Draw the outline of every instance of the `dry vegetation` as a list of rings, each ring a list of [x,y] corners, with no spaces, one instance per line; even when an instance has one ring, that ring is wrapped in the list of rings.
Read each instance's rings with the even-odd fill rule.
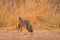
[[[22,19],[26,19],[30,21],[34,28],[36,28],[36,25],[39,29],[40,26],[45,28],[48,27],[51,28],[49,27],[53,28],[51,27],[57,28],[58,26],[59,23],[60,25],[60,13],[59,15],[60,11],[60,4],[59,0],[54,0],[56,1],[52,0],[0,0],[0,27],[17,27],[18,21],[18,19],[19,15]],[[44,26],[42,26],[43,24]],[[46,27],[44,27],[45,25]]]
[[[26,19],[30,21],[33,27],[34,31],[39,30],[40,33],[40,30],[58,30],[60,32],[59,30],[60,30],[60,0],[0,0],[0,30],[4,29],[4,30],[9,31],[9,30],[16,30],[17,27],[18,26],[18,18],[20,16],[22,19]],[[48,33],[46,33],[46,37],[48,35],[48,33],[51,33],[47,31]],[[26,31],[25,28],[23,28],[23,31]],[[31,37],[31,36],[28,34],[27,35],[29,35],[29,37],[28,36],[26,38],[28,37],[28,38]],[[25,38],[23,39],[21,38],[21,40],[24,40]],[[42,39],[42,37],[41,38],[42,40],[44,40],[44,39]],[[54,34],[55,32],[51,34]],[[37,34],[36,35],[34,34],[33,36],[35,35],[36,36]],[[41,35],[41,34],[38,34],[38,35]],[[32,40],[35,40],[32,38]],[[48,40],[51,40],[51,39],[48,39]],[[52,40],[55,40],[55,39],[52,39]],[[36,40],[39,39],[37,38]],[[36,33],[38,33],[37,31]],[[19,37],[21,37],[20,35]],[[60,40],[60,38],[58,40]],[[8,40],[7,38],[6,40]],[[58,34],[55,34],[58,35]],[[55,35],[52,35],[55,36]],[[28,40],[28,39],[25,39]],[[59,34],[60,35],[60,33]],[[34,33],[35,33],[35,32]],[[1,34],[0,34],[1,35]],[[2,35],[3,35],[3,34]],[[8,34],[7,34],[8,35]],[[42,34],[43,35],[43,34]],[[45,34],[44,35],[45,35]],[[13,36],[14,37],[14,36]],[[43,37],[44,38],[44,37]],[[18,38],[17,39],[18,39]],[[11,39],[10,39],[11,40]],[[15,39],[14,39],[15,40]],[[57,39],[56,39],[57,40]]]

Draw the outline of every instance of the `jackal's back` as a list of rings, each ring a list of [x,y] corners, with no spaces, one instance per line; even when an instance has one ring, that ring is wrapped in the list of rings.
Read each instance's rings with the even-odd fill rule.
[[[21,26],[27,25],[27,26],[31,23],[27,20],[24,20],[20,22]]]

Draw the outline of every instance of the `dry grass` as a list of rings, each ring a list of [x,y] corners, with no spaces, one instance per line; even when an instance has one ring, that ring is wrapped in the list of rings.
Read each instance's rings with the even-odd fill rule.
[[[60,30],[59,32],[60,28],[60,1],[58,0],[8,0],[10,1],[7,0],[3,1],[5,0],[0,0],[0,31],[1,29],[0,36],[0,40],[12,40],[10,39],[15,40],[60,40]],[[17,29],[18,23],[18,19],[19,15],[23,20],[27,19],[25,20],[29,20],[33,27],[34,31],[33,35],[32,35],[25,30],[25,28],[23,28],[23,32],[22,33],[18,33],[16,27]],[[13,30],[15,31],[12,31]],[[45,31],[46,30],[48,31]],[[10,32],[11,31],[13,32]]]

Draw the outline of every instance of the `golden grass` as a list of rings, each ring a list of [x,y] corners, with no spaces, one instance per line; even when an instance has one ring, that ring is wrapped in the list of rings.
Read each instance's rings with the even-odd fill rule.
[[[12,27],[16,28],[18,24],[18,19],[19,15],[22,19],[26,19],[30,21],[34,29],[35,28],[40,29],[38,28],[43,29],[57,28],[60,27],[58,25],[60,22],[60,15],[59,17],[60,14],[57,13],[57,15],[55,15],[55,8],[51,8],[51,6],[48,0],[45,1],[45,4],[44,1],[40,0],[41,1],[32,0],[34,1],[28,0],[26,0],[25,3],[20,3],[19,7],[17,7],[16,2],[15,0],[13,6],[10,10],[9,7],[9,3],[7,4],[4,5],[6,6],[3,5],[2,0],[0,2],[0,25],[2,21],[2,24],[4,24],[3,27],[7,26],[5,27],[9,28],[10,27],[14,28]],[[5,1],[8,2],[8,0]],[[23,2],[23,0],[20,1]],[[52,6],[54,7],[53,4]],[[0,26],[1,28],[1,24]]]

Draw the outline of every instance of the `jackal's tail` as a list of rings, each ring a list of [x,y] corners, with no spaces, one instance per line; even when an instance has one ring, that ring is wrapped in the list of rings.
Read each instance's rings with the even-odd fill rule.
[[[22,19],[23,18],[19,17],[19,20],[22,21]]]

